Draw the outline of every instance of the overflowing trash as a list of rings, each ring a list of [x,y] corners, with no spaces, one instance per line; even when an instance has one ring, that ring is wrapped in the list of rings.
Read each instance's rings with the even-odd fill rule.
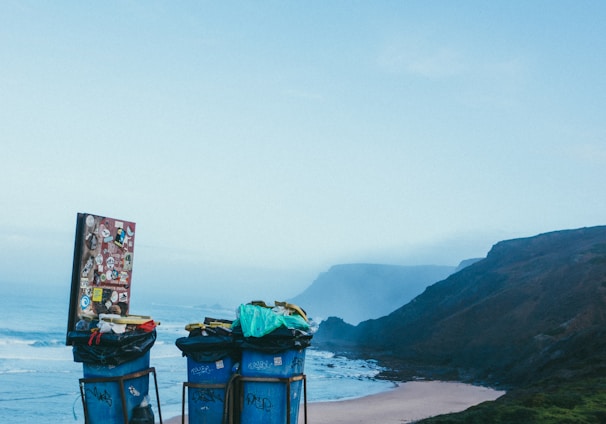
[[[305,314],[300,308],[285,302],[276,302],[276,305],[272,307],[268,306],[263,302],[258,301],[248,304],[240,305],[237,311],[237,318],[233,326],[236,328],[240,328],[244,337],[252,337],[259,338],[271,333],[280,328],[309,331],[310,327],[309,323]]]
[[[183,416],[187,402],[189,423],[211,424],[263,422],[269,424],[276,423],[297,424],[302,389],[305,384],[304,366],[305,350],[311,344],[312,328],[304,311],[297,306],[284,302],[276,302],[271,307],[261,300],[238,306],[235,322],[206,318],[203,323],[195,323],[185,326],[190,336],[177,339],[175,344],[187,358],[188,368],[188,381],[183,383]]]
[[[154,424],[154,416],[149,403],[149,373],[155,373],[155,369],[150,368],[150,350],[155,343],[157,323],[149,317],[105,315],[101,314],[97,319],[78,321],[79,331],[70,331],[67,338],[72,345],[74,361],[83,363],[83,378],[79,381],[86,421],[90,424]]]
[[[189,324],[185,327],[190,336],[177,339],[175,344],[187,358],[187,381],[183,386],[182,413],[185,414],[185,400],[187,387],[188,422],[193,424],[198,423],[216,423],[221,424],[230,416],[233,409],[233,383],[237,370],[240,355],[231,330],[231,321],[223,321],[206,318],[203,323]]]
[[[78,362],[108,366],[120,365],[138,358],[150,350],[156,339],[156,323],[148,317],[109,317],[100,315],[98,320],[92,320],[88,322],[85,330],[84,325],[80,325],[81,331],[72,331],[68,333],[68,339],[72,345],[74,361]]]

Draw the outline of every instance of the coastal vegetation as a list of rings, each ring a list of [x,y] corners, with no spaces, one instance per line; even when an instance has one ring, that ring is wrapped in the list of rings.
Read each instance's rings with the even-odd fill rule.
[[[570,381],[544,381],[534,385],[513,390],[495,401],[482,403],[459,413],[443,415],[423,420],[418,423],[427,424],[462,424],[509,423],[574,424],[606,423],[606,378],[600,378],[583,378]]]

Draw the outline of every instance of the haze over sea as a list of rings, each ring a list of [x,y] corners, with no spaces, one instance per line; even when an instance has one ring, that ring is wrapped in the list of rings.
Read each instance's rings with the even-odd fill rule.
[[[69,300],[69,289],[66,284],[65,290],[16,288],[11,294],[0,299],[0,423],[43,423],[64,424],[84,421],[78,381],[82,376],[82,364],[73,362],[72,349],[64,344]],[[234,319],[236,307],[205,306],[203,293],[190,296],[191,304],[174,305],[163,296],[146,293],[147,297],[156,299],[141,304],[142,296],[133,296],[131,314],[151,315],[159,323],[157,340],[151,351],[151,366],[156,367],[162,414],[164,419],[179,415],[181,411],[181,397],[182,383],[187,377],[187,363],[174,343],[177,338],[187,336],[184,326],[188,323],[201,321],[206,317]],[[305,370],[308,380],[308,401],[333,400],[356,397],[385,390],[394,385],[390,382],[373,379],[380,369],[373,361],[355,361],[335,356],[329,352],[317,351],[312,348],[308,349]],[[158,410],[153,394],[153,377],[150,377],[150,391],[154,412],[158,421]],[[2,282],[3,287],[11,287],[10,283]],[[244,303],[252,299],[242,299]]]

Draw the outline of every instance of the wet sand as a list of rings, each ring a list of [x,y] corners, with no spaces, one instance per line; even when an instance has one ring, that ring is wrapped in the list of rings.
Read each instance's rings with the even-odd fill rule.
[[[459,412],[485,401],[495,400],[506,392],[455,382],[423,381],[401,383],[393,389],[385,392],[356,399],[328,402],[320,402],[308,403],[307,408],[308,415],[307,420],[308,424],[396,424],[411,423],[421,419],[453,412]],[[181,424],[181,417],[177,417],[164,421],[167,424]],[[304,423],[303,416],[303,404],[301,407],[299,423]]]

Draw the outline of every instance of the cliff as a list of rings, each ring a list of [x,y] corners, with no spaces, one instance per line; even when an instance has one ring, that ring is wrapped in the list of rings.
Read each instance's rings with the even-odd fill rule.
[[[349,325],[339,319],[332,318],[323,322],[314,340],[314,345],[339,350],[346,350],[387,360],[396,366],[401,376],[425,376],[489,382],[493,384],[518,385],[544,378],[566,378],[606,374],[606,226],[552,232],[531,237],[500,242],[493,246],[487,257],[432,285],[410,302],[384,317],[365,321],[356,326]]]
[[[332,266],[328,271],[320,274],[310,287],[290,301],[304,307],[308,315],[318,320],[331,316],[337,316],[350,323],[355,324],[368,319],[381,317],[395,310],[408,302],[423,291],[426,287],[445,278],[455,271],[455,267],[447,266],[405,266],[374,264],[346,264]]]

